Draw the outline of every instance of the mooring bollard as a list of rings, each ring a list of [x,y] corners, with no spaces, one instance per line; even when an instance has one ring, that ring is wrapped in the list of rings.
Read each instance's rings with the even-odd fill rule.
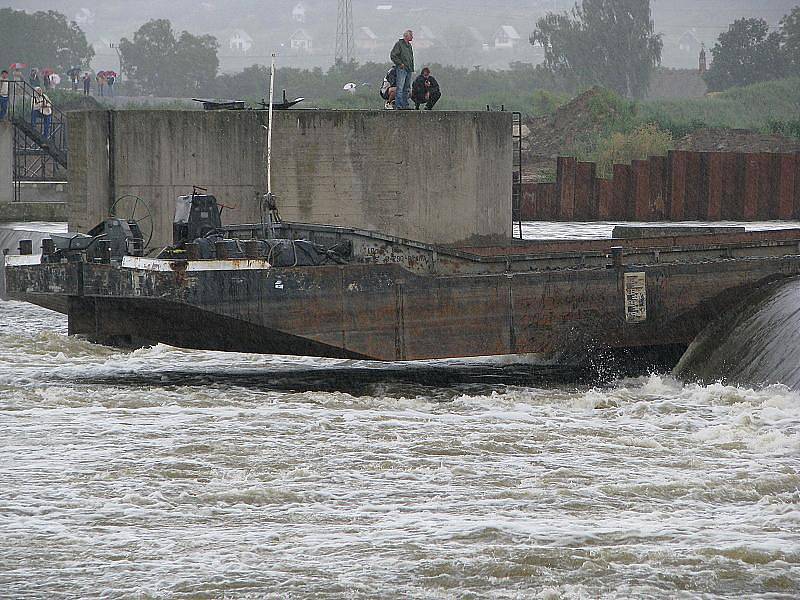
[[[28,239],[23,239],[25,240],[20,240],[19,245],[19,249],[20,255],[32,255],[33,245],[32,240]]]
[[[258,259],[260,256],[260,250],[261,244],[259,240],[252,239],[250,240],[243,240],[243,248],[245,257],[249,259]]]
[[[229,260],[229,254],[227,244],[225,240],[215,242],[215,251],[217,260]]]

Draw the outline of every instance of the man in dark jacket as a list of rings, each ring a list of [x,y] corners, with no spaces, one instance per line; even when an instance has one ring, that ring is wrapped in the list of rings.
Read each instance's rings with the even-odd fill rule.
[[[413,49],[410,42],[414,39],[412,30],[406,30],[403,35],[403,38],[398,40],[391,51],[390,56],[392,63],[396,66],[397,72],[397,88],[395,102],[396,109],[408,109],[409,94],[412,81],[411,77],[414,70],[414,64]]]
[[[429,67],[424,67],[421,72],[421,75],[416,78],[412,86],[412,91],[411,98],[415,105],[415,109],[418,110],[421,104],[425,104],[425,110],[431,110],[441,96],[440,88],[436,79],[432,76]]]

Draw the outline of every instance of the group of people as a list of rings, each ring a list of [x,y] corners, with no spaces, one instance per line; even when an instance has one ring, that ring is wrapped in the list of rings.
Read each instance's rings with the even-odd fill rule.
[[[413,35],[412,30],[407,30],[394,46],[391,51],[390,58],[393,65],[385,75],[380,93],[385,102],[385,109],[407,110],[411,108],[409,102],[413,102],[417,111],[423,104],[425,110],[432,110],[437,101],[441,98],[441,90],[437,80],[433,77],[429,67],[424,67],[416,78],[412,80],[414,69],[414,58],[412,45]]]
[[[30,125],[35,130],[41,130],[42,136],[46,139],[50,138],[53,110],[53,104],[41,85],[35,85],[33,95],[31,101],[31,114]],[[21,81],[21,75],[19,79],[9,79],[9,71],[4,69],[0,73],[0,120],[5,119],[8,112],[9,103],[10,83],[13,81]]]

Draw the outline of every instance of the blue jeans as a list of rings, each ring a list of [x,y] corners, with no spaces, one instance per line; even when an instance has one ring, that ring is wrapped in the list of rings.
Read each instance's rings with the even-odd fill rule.
[[[409,103],[410,90],[412,82],[412,72],[397,66],[397,81],[396,83],[397,87],[395,104],[396,108],[407,108]]]
[[[31,116],[31,125],[36,130],[39,118],[41,118],[43,123],[43,127],[42,134],[44,138],[49,138],[50,131],[52,118],[52,115],[43,115],[40,110],[33,109]]]
[[[8,107],[8,96],[0,96],[0,120],[4,119],[7,113]]]

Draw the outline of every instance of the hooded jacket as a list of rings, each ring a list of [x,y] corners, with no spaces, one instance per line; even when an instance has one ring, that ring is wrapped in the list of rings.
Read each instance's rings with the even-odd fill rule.
[[[391,60],[399,69],[400,65],[404,65],[406,70],[410,72],[414,72],[414,62],[413,49],[410,43],[401,38],[395,44],[390,54]]]

